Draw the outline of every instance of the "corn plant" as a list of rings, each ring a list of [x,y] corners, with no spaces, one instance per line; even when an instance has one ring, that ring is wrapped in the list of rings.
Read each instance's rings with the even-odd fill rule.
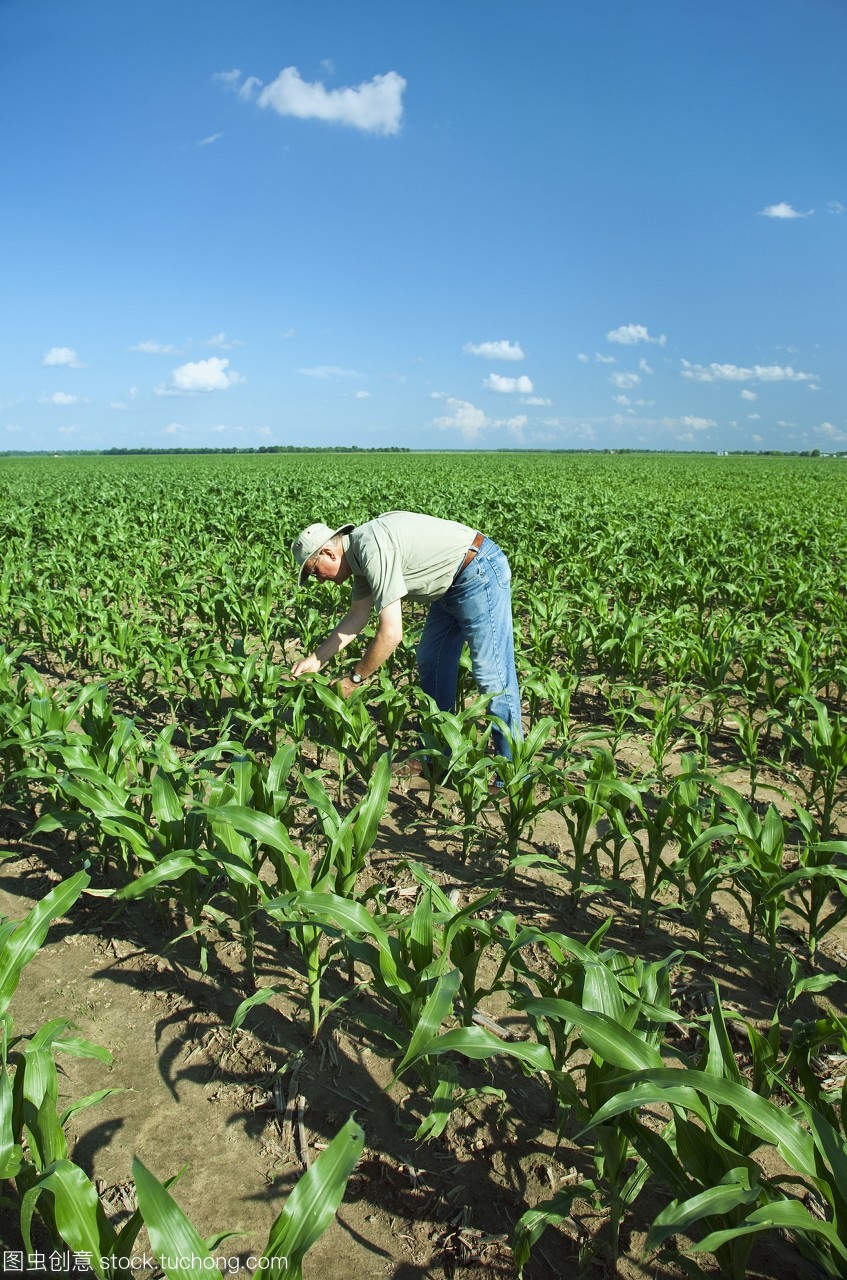
[[[618,1054],[609,1054],[600,1036],[585,1035],[584,1027],[611,1028],[643,1061],[660,1062],[663,1026],[677,1018],[670,1008],[670,972],[683,956],[677,951],[663,961],[646,963],[614,951],[596,954],[582,952],[580,967],[571,968],[568,998],[544,996],[523,999],[519,1005],[537,1025],[542,1019],[550,1028],[556,1050],[558,1102],[584,1126],[591,1125],[596,1178],[570,1188],[519,1222],[515,1240],[516,1257],[521,1267],[542,1229],[568,1212],[574,1196],[594,1194],[605,1200],[609,1215],[609,1244],[612,1257],[617,1258],[620,1232],[628,1210],[641,1191],[651,1169],[643,1158],[632,1167],[632,1147],[628,1127],[617,1122],[599,1125],[596,1116],[623,1073]],[[593,1052],[581,1072],[581,1089],[571,1060],[580,1046],[575,1030]]]
[[[804,773],[791,772],[793,779],[804,795],[807,807],[815,811],[820,827],[821,837],[825,842],[833,836],[840,806],[847,795],[847,718],[839,716],[831,717],[826,704],[811,696],[805,696],[794,705],[803,713],[801,717],[784,722],[782,726],[787,742],[800,753],[803,764],[809,774],[808,781]]]
[[[305,1255],[330,1225],[341,1202],[349,1179],[362,1153],[364,1142],[364,1133],[352,1116],[300,1178],[288,1196],[281,1212],[272,1225],[264,1252],[257,1260],[257,1268],[282,1280],[301,1280]],[[132,1167],[140,1213],[149,1235],[151,1246],[168,1280],[184,1280],[186,1273],[184,1259],[190,1259],[194,1269],[191,1274],[204,1275],[217,1270],[218,1265],[211,1251],[213,1244],[203,1239],[167,1190],[137,1157]]]

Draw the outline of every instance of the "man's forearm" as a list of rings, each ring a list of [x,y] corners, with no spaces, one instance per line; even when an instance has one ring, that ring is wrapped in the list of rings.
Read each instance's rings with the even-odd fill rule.
[[[364,678],[371,676],[392,654],[402,639],[402,634],[396,637],[395,633],[379,630],[356,665],[356,670]]]
[[[360,633],[367,621],[371,607],[370,600],[356,601],[345,616],[315,650],[315,655],[323,666],[351,643]]]

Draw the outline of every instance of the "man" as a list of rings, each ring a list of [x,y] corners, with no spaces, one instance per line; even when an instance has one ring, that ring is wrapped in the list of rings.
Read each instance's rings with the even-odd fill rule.
[[[421,686],[442,710],[454,710],[461,650],[468,643],[474,676],[481,694],[493,693],[489,711],[503,720],[514,737],[522,737],[520,697],[515,667],[509,564],[497,544],[467,525],[417,513],[399,511],[384,514],[358,527],[347,523],[334,531],[321,522],[308,526],[292,544],[301,587],[312,573],[321,582],[343,583],[352,577],[352,600],[347,613],[313,653],[292,665],[294,677],[319,670],[362,631],[373,609],[378,614],[378,631],[360,659],[340,684],[345,698],[385,662],[403,639],[402,599],[429,602],[429,611],[417,652]],[[497,725],[492,735],[496,752],[510,756],[509,745]]]

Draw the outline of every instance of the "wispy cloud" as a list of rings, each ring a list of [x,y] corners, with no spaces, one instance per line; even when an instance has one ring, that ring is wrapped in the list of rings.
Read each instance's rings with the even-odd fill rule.
[[[833,200],[828,202],[826,207],[829,214],[841,216],[847,211],[847,207],[841,202],[837,200]]]
[[[328,88],[322,81],[305,81],[296,67],[290,66],[283,69],[273,81],[265,85],[257,77],[249,76],[241,84],[241,71],[217,72],[214,78],[237,92],[242,99],[252,101],[262,108],[269,107],[282,116],[303,119],[315,119],[347,126],[378,135],[391,135],[399,132],[403,114],[403,95],[407,81],[395,71],[375,76],[370,80],[354,86]]]
[[[363,375],[355,371],[336,366],[323,365],[321,366],[301,368],[296,371],[303,376],[324,379],[347,378],[361,378]]]
[[[814,208],[804,212],[794,209],[791,204],[785,202],[781,202],[766,207],[760,211],[760,216],[776,219],[796,219],[809,217],[814,214]]]
[[[58,406],[68,406],[76,404],[80,402],[80,398],[76,395],[58,391],[48,396],[44,395],[41,399],[43,403],[51,403]]]
[[[52,347],[43,356],[42,365],[49,367],[65,367],[79,369],[85,367],[78,359],[76,351],[68,347]]]
[[[130,351],[146,354],[173,355],[180,354],[179,350],[174,345],[152,341],[142,341],[130,347]]]
[[[640,384],[641,380],[640,376],[633,372],[628,373],[618,372],[614,372],[608,379],[611,384],[620,390],[627,390]]]
[[[237,347],[241,347],[245,345],[242,340],[228,338],[225,332],[219,332],[206,340],[205,345],[210,347],[228,350]]]
[[[741,382],[814,382],[816,375],[795,370],[790,366],[779,365],[743,367],[732,364],[711,363],[707,366],[696,364],[683,360],[682,376],[690,380],[707,383],[720,381]]]
[[[519,361],[525,358],[524,353],[519,343],[512,343],[506,339],[496,341],[489,341],[477,344],[467,343],[463,346],[463,351],[469,354],[482,357],[491,360]]]
[[[522,402],[529,406],[550,407],[553,403],[551,399],[532,395],[527,397]]]
[[[196,146],[201,147],[212,145],[223,137],[223,132],[217,132],[213,134],[198,140]]]
[[[814,428],[815,434],[819,436],[827,442],[833,444],[844,444],[847,440],[847,431],[840,429],[830,422],[826,421]]]
[[[607,364],[613,364],[617,363],[617,358],[612,355],[606,355],[596,351],[594,359],[596,363]]]
[[[655,337],[651,336],[647,328],[640,324],[627,324],[608,332],[606,336],[608,341],[626,345],[633,345],[643,342],[664,346],[667,340],[666,335]]]
[[[507,377],[496,374],[491,374],[484,381],[484,387],[499,393],[515,393],[530,394],[535,390],[531,379],[525,375],[517,377]]]

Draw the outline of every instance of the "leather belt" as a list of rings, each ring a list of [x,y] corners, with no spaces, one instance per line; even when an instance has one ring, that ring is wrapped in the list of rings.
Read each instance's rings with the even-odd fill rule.
[[[482,546],[484,539],[484,535],[479,531],[475,537],[455,575],[452,584],[456,583]]]

